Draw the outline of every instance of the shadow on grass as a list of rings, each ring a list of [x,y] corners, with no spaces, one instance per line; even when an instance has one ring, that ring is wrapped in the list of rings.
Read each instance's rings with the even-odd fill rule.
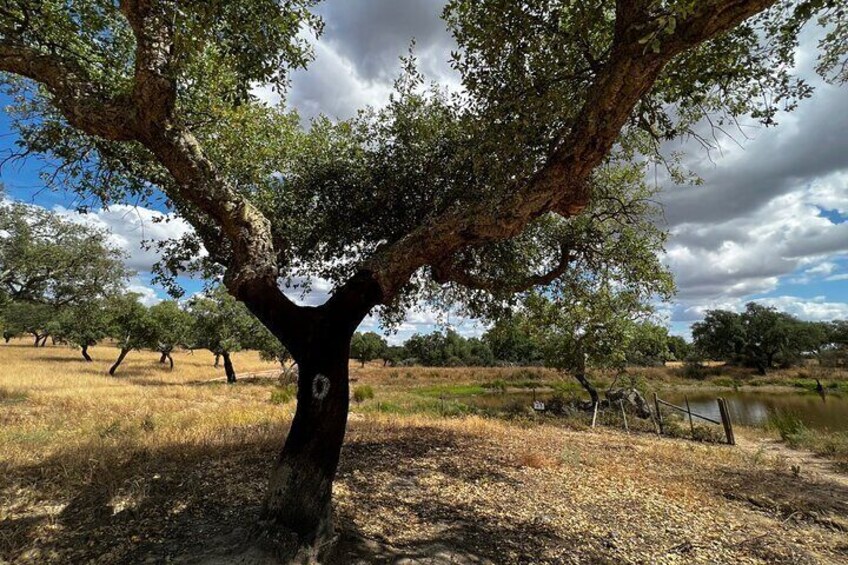
[[[73,563],[80,562],[121,563],[187,561],[212,554],[233,555],[248,541],[264,493],[266,478],[285,432],[281,425],[255,434],[259,439],[210,447],[165,446],[158,450],[108,448],[94,461],[79,452],[67,451],[34,466],[2,469],[7,486],[2,489],[3,507],[15,506],[14,493],[32,492],[36,501],[24,512],[0,522],[0,558],[17,563],[27,554],[37,562]],[[351,494],[346,510],[336,512],[341,538],[338,562],[392,562],[401,556],[472,555],[498,562],[505,549],[514,552],[542,538],[565,544],[544,524],[507,518],[494,525],[481,519],[474,508],[422,498],[406,509],[425,520],[441,524],[438,537],[416,539],[416,543],[399,548],[389,546],[383,539],[366,538],[355,524],[365,521],[380,521],[380,510],[390,503],[367,487],[386,472],[397,477],[399,489],[415,487],[419,474],[433,464],[454,482],[473,481],[483,476],[508,488],[522,488],[505,474],[490,469],[484,473],[475,465],[460,465],[453,460],[461,450],[472,448],[468,438],[436,428],[418,427],[408,430],[392,430],[383,441],[370,441],[353,432],[344,450],[338,479]],[[50,516],[47,506],[64,508]]]

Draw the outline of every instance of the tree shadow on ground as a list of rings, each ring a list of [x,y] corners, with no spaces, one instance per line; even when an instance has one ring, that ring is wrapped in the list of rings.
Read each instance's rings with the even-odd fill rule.
[[[65,450],[36,465],[2,469],[5,484],[0,491],[0,504],[6,508],[16,508],[15,497],[23,493],[35,502],[0,522],[0,558],[16,563],[25,557],[34,562],[70,563],[96,561],[101,563],[190,562],[200,555],[237,554],[250,539],[266,484],[266,478],[286,431],[280,425],[252,442],[236,442],[212,447],[169,445],[153,450],[104,446],[96,462],[83,455],[89,450]],[[471,557],[500,563],[503,550],[514,553],[543,538],[549,543],[568,545],[543,523],[509,518],[492,525],[481,519],[471,507],[423,499],[409,505],[408,511],[440,525],[438,536],[421,538],[400,548],[362,532],[348,509],[337,513],[341,539],[337,562],[392,562],[404,556],[422,558],[439,554]],[[370,480],[388,472],[413,488],[421,469],[433,467],[454,481],[473,481],[483,476],[508,488],[522,488],[507,475],[475,466],[447,463],[447,454],[474,447],[466,436],[421,426],[389,433],[384,440],[359,439],[355,431],[345,447],[338,480],[349,490],[354,513],[378,511],[387,501],[366,489]]]

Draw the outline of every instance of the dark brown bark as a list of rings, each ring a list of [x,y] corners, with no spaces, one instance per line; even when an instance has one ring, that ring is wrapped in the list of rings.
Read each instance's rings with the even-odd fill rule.
[[[81,347],[81,352],[84,359],[88,362],[92,362],[92,359],[88,352],[88,349],[89,345],[84,343]]]
[[[48,337],[50,337],[49,335],[45,334],[41,339],[40,347],[45,347]]]
[[[164,364],[166,362],[168,355],[166,352],[160,352],[160,357],[159,362],[160,364]]]
[[[223,359],[225,372],[227,380],[227,383],[231,384],[237,382],[236,374],[231,360],[229,352],[223,352],[221,355]]]
[[[174,366],[174,361],[170,353],[167,353],[166,356],[169,363],[169,370],[173,370]]]
[[[589,393],[592,403],[593,409],[599,402],[599,396],[596,389],[587,378],[586,373],[586,356],[581,344],[580,350],[577,356],[577,360],[574,372],[574,376],[585,390]]]
[[[282,527],[297,534],[303,547],[317,547],[333,536],[331,490],[338,464],[346,427],[349,401],[348,363],[351,334],[329,327],[313,333],[307,347],[308,354],[297,359],[299,369],[298,382],[297,409],[283,449],[272,472],[261,516],[262,523],[271,526]]]
[[[114,376],[117,369],[123,361],[130,350],[125,348],[121,349],[119,355],[114,364],[110,367],[109,372],[110,376]]]
[[[215,352],[214,367],[214,368],[218,368],[220,364],[220,354],[216,353]]]

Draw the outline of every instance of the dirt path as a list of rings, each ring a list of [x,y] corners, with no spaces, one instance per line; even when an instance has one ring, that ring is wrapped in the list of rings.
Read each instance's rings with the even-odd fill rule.
[[[842,472],[830,461],[811,452],[793,448],[778,440],[769,438],[750,438],[742,437],[737,439],[737,446],[741,449],[755,455],[759,452],[776,459],[784,460],[789,470],[794,473],[793,469],[797,469],[799,476],[807,477],[819,482],[828,482],[848,488],[848,475]],[[843,501],[848,510],[848,500]]]

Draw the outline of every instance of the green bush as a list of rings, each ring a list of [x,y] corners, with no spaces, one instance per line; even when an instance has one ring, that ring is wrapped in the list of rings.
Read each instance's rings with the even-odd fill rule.
[[[723,370],[722,366],[704,366],[696,362],[688,362],[676,371],[678,376],[688,379],[703,380],[710,376],[718,376],[722,374]]]
[[[272,389],[270,401],[273,404],[284,404],[289,402],[296,396],[294,387],[288,386],[284,386],[282,387],[278,387],[273,390]]]
[[[358,404],[366,400],[374,398],[374,392],[372,387],[368,385],[360,385],[355,388],[353,392],[353,398]]]
[[[483,387],[488,390],[493,390],[501,393],[505,393],[507,389],[507,383],[501,379],[497,379],[497,380],[484,384]]]
[[[774,411],[769,415],[768,422],[769,427],[777,431],[783,441],[787,441],[800,434],[806,430],[805,426],[797,416],[791,413],[783,411]]]

